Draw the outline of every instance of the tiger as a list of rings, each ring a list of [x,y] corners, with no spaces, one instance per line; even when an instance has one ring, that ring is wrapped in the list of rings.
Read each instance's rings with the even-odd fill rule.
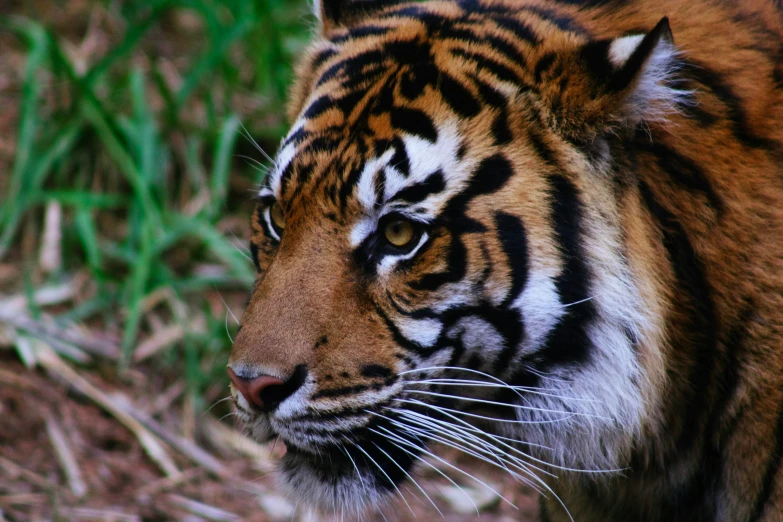
[[[458,466],[438,456],[437,447],[450,446],[542,491],[539,516],[543,522],[711,521],[778,522],[783,518],[783,4],[778,0],[429,0],[322,0],[314,5],[319,29],[296,69],[288,113],[292,123],[257,194],[249,247],[258,273],[227,363],[234,409],[246,431],[258,442],[280,439],[288,450],[279,462],[280,484],[295,502],[326,512],[364,513],[389,501],[424,468],[436,466],[449,481],[469,481]]]

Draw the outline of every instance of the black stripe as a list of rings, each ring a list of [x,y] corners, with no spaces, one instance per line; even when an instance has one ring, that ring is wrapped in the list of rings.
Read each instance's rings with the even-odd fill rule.
[[[314,70],[318,68],[322,65],[329,59],[339,53],[332,49],[324,49],[316,54],[312,60],[311,65],[312,69]]]
[[[639,130],[633,143],[637,151],[641,150],[654,155],[660,168],[672,178],[678,184],[693,192],[700,193],[707,200],[707,204],[721,214],[724,209],[723,201],[713,188],[702,168],[693,161],[657,140],[651,140],[646,132]]]
[[[501,110],[496,115],[491,128],[492,135],[496,145],[504,145],[510,143],[513,139],[513,134],[512,134],[508,119],[508,114],[506,110]]]
[[[771,140],[757,136],[747,118],[741,98],[735,94],[731,86],[727,83],[722,75],[712,70],[703,63],[691,60],[682,62],[684,67],[684,73],[712,91],[722,102],[727,107],[733,135],[744,145],[755,148],[777,148],[781,146]]]
[[[368,378],[379,378],[388,379],[392,377],[393,375],[391,368],[384,366],[376,364],[368,364],[361,366],[360,371],[361,375]]]
[[[348,197],[352,194],[354,188],[360,179],[363,169],[361,164],[353,166],[350,171],[345,181],[339,191],[340,204],[341,208],[345,208]]]
[[[459,81],[445,73],[441,73],[439,80],[439,86],[440,92],[444,99],[452,109],[461,116],[466,117],[472,117],[477,115],[481,109],[479,102],[473,94]]]
[[[250,251],[251,257],[257,272],[261,273],[261,268],[259,258],[259,248],[254,242],[250,242]]]
[[[423,65],[432,63],[432,49],[427,41],[419,39],[409,40],[393,41],[385,43],[383,47],[385,54],[392,57],[400,64],[412,64]]]
[[[427,176],[425,180],[411,185],[397,192],[389,201],[404,201],[413,204],[420,203],[433,194],[441,193],[446,187],[445,180],[442,171],[439,170]]]
[[[384,196],[386,181],[386,174],[385,169],[380,169],[376,174],[374,180],[375,204],[375,208],[380,208],[384,203]]]
[[[783,45],[782,43],[777,52],[777,55],[775,59],[775,64],[772,75],[773,83],[776,88],[783,91]]]
[[[609,59],[609,51],[612,40],[606,39],[590,41],[579,50],[579,57],[584,62],[585,67],[591,78],[593,83],[600,86],[606,84],[608,80],[614,76],[614,66]]]
[[[471,74],[469,76],[478,90],[479,94],[484,102],[496,108],[500,108],[507,111],[507,101],[506,97],[492,86],[484,82],[476,76]]]
[[[496,76],[499,80],[522,85],[523,83],[517,73],[505,65],[484,54],[477,52],[460,49],[450,49],[451,54],[462,57],[469,60],[474,61],[477,68],[485,70]]]
[[[366,25],[352,29],[345,33],[345,34],[330,38],[330,41],[336,44],[341,44],[349,40],[357,39],[374,36],[382,36],[389,32],[392,28],[373,25]]]
[[[437,272],[425,274],[417,280],[407,284],[414,290],[419,291],[433,292],[437,290],[445,284],[456,282],[460,280],[465,276],[467,269],[467,249],[457,235],[452,235],[451,242],[449,249],[446,255],[446,270],[441,272]]]
[[[553,51],[542,56],[536,64],[534,71],[534,76],[537,83],[541,81],[542,75],[549,70],[552,66],[557,55]]]
[[[532,147],[536,154],[540,157],[542,161],[550,166],[557,167],[558,165],[555,151],[544,141],[544,139],[536,128],[531,128],[528,134],[528,138]]]
[[[304,112],[304,117],[310,119],[315,118],[330,108],[334,106],[334,102],[330,96],[325,95],[318,98],[312,102]]]
[[[365,67],[386,61],[387,55],[381,50],[371,50],[365,52],[338,62],[329,67],[321,76],[317,82],[316,87],[320,86],[339,75],[344,74],[351,78],[361,75]]]
[[[282,148],[292,143],[297,144],[308,137],[308,132],[302,127],[295,132],[289,135],[286,139],[281,147]]]
[[[366,90],[358,89],[344,95],[340,98],[334,101],[335,104],[347,118],[367,94]]]
[[[533,45],[538,45],[540,40],[530,27],[520,20],[511,17],[501,16],[495,16],[491,18],[498,26],[514,34],[514,36]]]
[[[410,310],[406,310],[401,307],[397,301],[398,299],[404,301],[406,300],[401,296],[395,298],[387,288],[386,292],[388,300],[398,314],[416,319],[435,318],[441,317],[430,308],[423,308]]]
[[[409,339],[402,334],[396,325],[383,310],[380,306],[374,304],[376,312],[384,322],[391,333],[393,341],[399,346],[407,351],[415,353],[419,355],[426,356],[430,354],[433,350],[427,348],[416,342]]]
[[[526,232],[521,220],[516,216],[498,211],[495,215],[495,221],[498,237],[508,261],[510,272],[511,286],[508,293],[501,306],[508,307],[519,295],[527,282],[528,274],[528,249]]]
[[[580,302],[589,298],[590,272],[584,258],[584,250],[581,243],[584,212],[576,187],[562,175],[557,174],[549,178],[555,236],[563,259],[563,272],[554,280],[561,304],[568,306],[564,315],[548,338],[544,347],[535,355],[543,361],[543,367],[560,364],[576,364],[584,362],[589,354],[591,343],[586,331],[587,324],[596,316],[593,301]]]
[[[402,74],[399,82],[401,95],[409,100],[414,100],[423,94],[425,88],[429,85],[436,85],[438,75],[437,70],[433,65],[410,68]]]
[[[729,407],[740,383],[743,366],[741,360],[746,343],[750,334],[749,330],[755,314],[753,303],[748,300],[743,306],[735,325],[729,332],[723,342],[725,349],[725,356],[724,369],[717,398],[714,402],[713,420],[707,425],[712,427],[708,429],[719,444],[723,445],[727,443],[733,434],[729,429],[721,429],[721,425],[732,426],[732,420],[722,418],[727,407]]]
[[[483,36],[482,41],[490,44],[496,52],[501,54],[512,63],[516,64],[520,66],[525,66],[527,59],[515,45],[501,37],[491,36]]]
[[[472,26],[458,28],[451,25],[444,25],[438,32],[437,36],[444,39],[452,39],[460,41],[467,41],[469,42],[480,41],[484,39],[484,37],[479,35],[474,31]]]
[[[395,108],[391,113],[391,125],[396,128],[410,134],[420,137],[434,143],[437,141],[438,136],[437,131],[433,122],[427,114],[417,109]]]
[[[558,12],[554,10],[539,7],[525,6],[521,10],[533,13],[556,26],[560,29],[564,31],[570,32],[584,36],[590,36],[587,30],[567,14]]]
[[[704,502],[710,503],[710,499],[718,498],[724,494],[722,488],[725,483],[724,470],[724,451],[733,433],[721,428],[727,423],[726,411],[735,395],[740,382],[742,366],[740,355],[748,336],[748,323],[752,318],[754,309],[750,303],[746,303],[743,308],[735,325],[722,342],[724,349],[720,374],[715,386],[715,392],[710,413],[705,425],[704,447],[700,466],[694,470],[695,475],[691,479],[690,487],[686,487],[678,500],[682,506],[692,506]],[[696,393],[707,393],[699,389]],[[729,484],[732,479],[728,477]]]
[[[390,166],[399,172],[405,177],[408,177],[410,173],[410,162],[403,140],[395,135],[392,142],[395,152],[390,161]]]
[[[694,392],[683,413],[684,425],[679,443],[679,454],[684,455],[690,450],[704,428],[701,423],[709,407],[711,385],[716,371],[717,333],[719,328],[712,298],[712,291],[700,259],[694,249],[686,232],[675,216],[658,202],[650,188],[643,181],[639,186],[642,198],[652,216],[657,222],[663,238],[663,245],[667,252],[677,282],[676,287],[688,301],[683,307],[687,314],[683,331],[678,333],[683,342],[689,345],[687,349],[694,361],[686,380]]]
[[[383,381],[365,385],[355,385],[338,388],[324,389],[319,391],[312,395],[311,400],[316,400],[322,398],[332,398],[349,395],[353,395],[371,390],[374,391],[378,391],[385,387],[389,386],[397,381],[398,377],[390,373]],[[365,366],[362,371],[369,367]],[[370,375],[366,375],[366,377],[371,377]],[[378,377],[378,375],[374,375],[374,377]]]

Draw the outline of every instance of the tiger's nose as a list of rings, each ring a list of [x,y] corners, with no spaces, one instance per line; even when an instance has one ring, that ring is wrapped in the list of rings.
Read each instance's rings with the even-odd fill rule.
[[[304,366],[298,366],[291,378],[285,381],[269,375],[260,375],[250,378],[238,376],[232,369],[228,368],[229,377],[234,385],[250,405],[263,412],[267,413],[274,410],[286,399],[298,390],[304,382],[306,377],[306,370]]]

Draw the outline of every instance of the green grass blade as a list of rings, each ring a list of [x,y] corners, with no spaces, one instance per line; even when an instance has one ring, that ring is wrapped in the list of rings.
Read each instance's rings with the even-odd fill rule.
[[[239,133],[240,127],[240,119],[235,115],[231,115],[223,122],[219,134],[215,152],[210,186],[211,198],[209,209],[209,215],[214,218],[222,209],[227,195],[228,187],[228,181],[231,168],[232,153],[234,149]]]

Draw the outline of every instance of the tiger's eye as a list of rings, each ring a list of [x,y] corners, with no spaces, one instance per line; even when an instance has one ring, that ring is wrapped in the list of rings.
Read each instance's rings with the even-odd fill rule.
[[[413,226],[410,221],[397,219],[399,220],[393,220],[387,223],[384,228],[384,234],[387,241],[397,247],[403,247],[409,244],[413,239],[415,234]]]
[[[280,230],[285,230],[285,218],[281,208],[279,204],[276,202],[271,205],[270,211],[270,215],[272,223]]]

